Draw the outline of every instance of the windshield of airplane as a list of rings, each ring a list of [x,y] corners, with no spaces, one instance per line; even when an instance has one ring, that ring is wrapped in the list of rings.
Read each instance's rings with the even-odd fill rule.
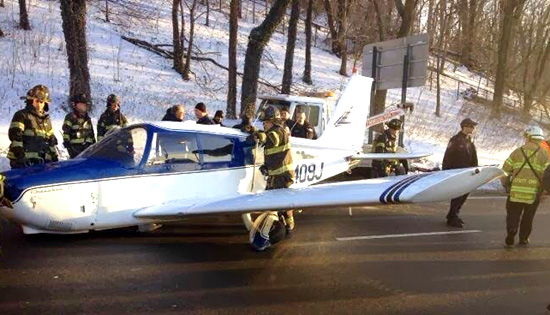
[[[96,144],[88,148],[78,156],[85,158],[93,158],[110,160],[118,162],[127,167],[133,167],[139,165],[143,157],[147,140],[147,134],[146,129],[138,127],[139,128],[128,129],[124,128],[113,132]]]

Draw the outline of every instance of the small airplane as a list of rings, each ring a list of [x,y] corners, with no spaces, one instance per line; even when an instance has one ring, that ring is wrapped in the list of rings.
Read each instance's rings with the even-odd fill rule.
[[[265,178],[258,169],[263,163],[263,149],[247,140],[249,135],[236,129],[214,126],[198,125],[194,122],[156,122],[135,124],[115,131],[71,160],[6,171],[2,174],[5,178],[0,193],[3,200],[0,210],[0,215],[20,225],[25,234],[49,233],[68,234],[135,226],[139,226],[143,231],[153,230],[163,222],[178,220],[189,216],[234,213],[245,214],[278,210],[315,208],[322,206],[345,206],[378,205],[444,201],[464,194],[504,174],[498,167],[490,166],[327,184],[319,182],[349,170],[362,159],[391,158],[406,158],[412,155],[372,154],[361,153],[369,108],[372,79],[355,75],[350,80],[323,135],[317,140],[290,138],[295,169],[295,182],[291,188],[265,191]]]

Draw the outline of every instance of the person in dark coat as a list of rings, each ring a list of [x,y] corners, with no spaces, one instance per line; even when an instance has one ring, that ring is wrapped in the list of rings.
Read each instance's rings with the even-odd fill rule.
[[[168,121],[183,122],[185,115],[184,106],[182,105],[175,105],[167,109],[166,113],[162,119],[162,121]]]
[[[117,95],[112,94],[107,97],[107,107],[103,114],[101,115],[97,125],[97,140],[99,141],[105,136],[107,132],[117,127],[125,127],[128,123],[127,118],[121,113],[120,108],[120,101]]]
[[[442,166],[443,170],[472,167],[478,167],[478,161],[476,148],[472,140],[472,134],[477,123],[469,118],[465,118],[461,123],[461,131],[451,138],[445,152]],[[464,195],[451,200],[450,208],[446,218],[447,218],[447,225],[453,227],[461,228],[464,226],[464,222],[459,216],[460,209],[465,202],[469,194]]]
[[[306,115],[303,111],[299,111],[296,117],[296,121],[292,127],[291,129],[290,127],[291,135],[292,137],[296,137],[308,139],[317,139],[317,134],[316,136],[315,130],[306,119]]]
[[[208,115],[206,110],[206,106],[203,102],[196,104],[194,111],[195,115],[197,119],[197,124],[210,125],[216,124],[208,117]]]
[[[223,125],[224,114],[222,110],[217,110],[214,116],[213,121],[215,124],[219,124],[220,126],[225,127],[225,125]]]

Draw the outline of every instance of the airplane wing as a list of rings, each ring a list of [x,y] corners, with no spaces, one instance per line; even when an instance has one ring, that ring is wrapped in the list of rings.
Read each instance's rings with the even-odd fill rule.
[[[409,203],[422,203],[448,200],[465,194],[490,181],[503,175],[502,170],[496,166],[460,169],[406,176],[401,176],[328,184],[317,185],[305,188],[272,190],[254,194],[243,194],[219,200],[209,200],[187,204],[183,201],[174,201],[137,210],[133,216],[142,219],[151,219],[170,220],[195,215],[220,214],[227,213],[240,213],[336,206],[352,206]]]
[[[354,159],[363,160],[396,159],[416,159],[426,157],[432,155],[432,153],[416,153],[400,152],[395,153],[363,153],[351,156]]]

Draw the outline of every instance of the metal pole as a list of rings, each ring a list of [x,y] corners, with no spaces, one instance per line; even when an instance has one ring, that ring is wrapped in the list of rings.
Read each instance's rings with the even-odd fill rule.
[[[375,104],[375,99],[376,87],[378,67],[378,49],[375,45],[373,48],[372,67],[372,71],[371,76],[373,79],[373,83],[371,89],[371,99],[369,116],[372,116],[374,112]],[[368,137],[368,142],[370,145],[373,141],[373,132],[372,128],[369,128]]]
[[[404,57],[403,70],[402,91],[401,100],[401,104],[405,104],[406,103],[407,95],[407,89],[409,74],[410,63],[411,53],[412,49],[410,43],[408,46],[407,44],[407,49],[406,53]],[[404,145],[404,135],[403,133],[405,125],[405,115],[401,116],[402,126],[401,131],[399,135],[399,146],[403,147]]]

